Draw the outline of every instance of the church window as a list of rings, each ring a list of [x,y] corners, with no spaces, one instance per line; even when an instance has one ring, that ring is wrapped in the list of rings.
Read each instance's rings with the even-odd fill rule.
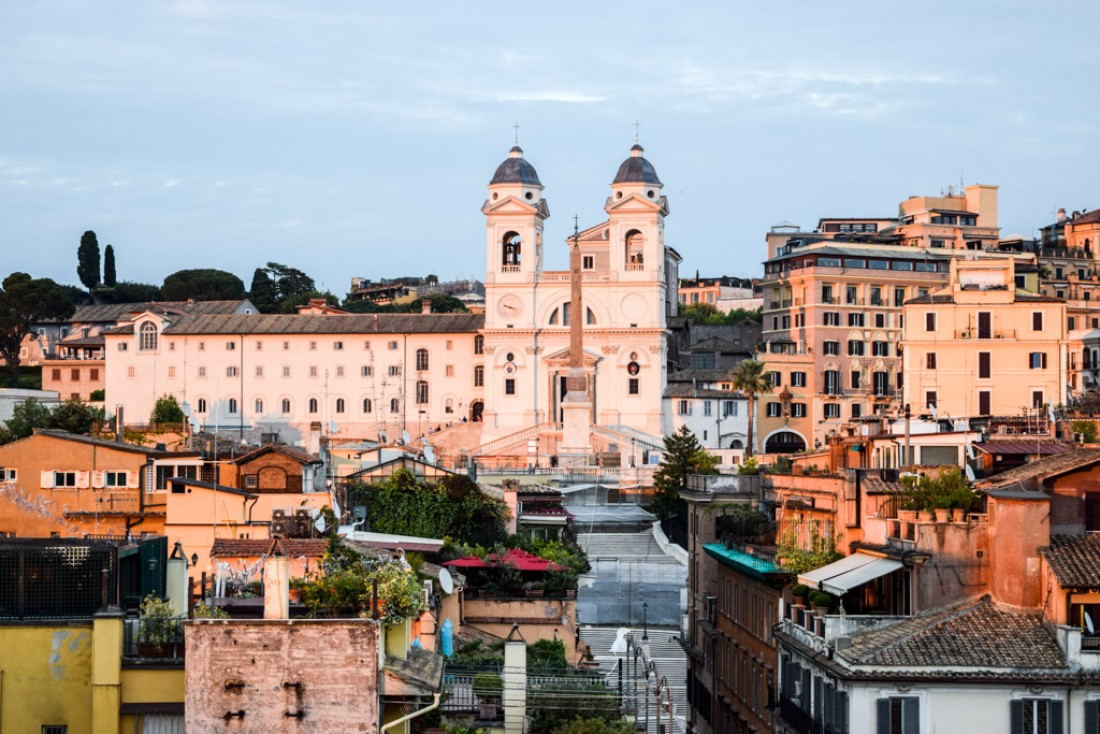
[[[505,380],[505,395],[516,395],[516,390],[515,381],[512,377]]]
[[[628,387],[628,395],[639,395],[640,393],[639,378],[629,378]]]
[[[372,412],[373,407],[372,402],[370,398],[364,398],[362,405],[362,413],[368,414]]]
[[[509,231],[504,236],[502,242],[502,265],[506,268],[518,268],[521,263],[521,238],[519,234],[513,231]]]
[[[641,266],[644,262],[644,237],[640,231],[636,230],[630,230],[625,237],[625,255],[628,266]]]
[[[284,414],[289,414],[291,411],[291,401],[287,398],[283,398],[281,401],[281,412]]]
[[[593,270],[595,266],[595,259],[593,255],[584,255],[582,258],[582,270]]]
[[[344,398],[337,398],[335,402],[335,413],[344,413],[346,408],[346,404]]]
[[[140,338],[139,349],[143,351],[156,351],[158,342],[158,334],[156,325],[150,322],[147,322],[141,325],[140,334]]]
[[[310,398],[308,402],[308,413],[314,414],[318,412],[318,402],[316,398]]]

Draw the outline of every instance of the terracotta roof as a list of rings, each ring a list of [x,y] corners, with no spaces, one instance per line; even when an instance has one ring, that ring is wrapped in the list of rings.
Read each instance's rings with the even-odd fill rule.
[[[484,324],[484,314],[419,314],[249,314],[183,316],[172,321],[164,330],[165,335],[315,334],[319,335],[342,334],[476,333]],[[133,325],[125,325],[108,332],[123,334],[132,333]]]
[[[731,400],[745,398],[739,391],[732,391],[704,388],[695,388],[691,382],[671,382],[666,386],[665,397],[674,398],[689,397],[715,399],[726,399]]]
[[[132,444],[127,444],[80,434],[75,434],[60,430],[50,429],[34,428],[32,436],[21,440],[30,440],[39,435],[62,440],[69,441],[118,450],[142,454],[155,458],[161,457],[182,458],[198,458],[201,454],[197,451],[175,452],[157,450],[150,447]]]
[[[692,344],[686,351],[690,352],[699,351],[716,351],[730,353],[746,353],[751,354],[752,350],[748,347],[717,336],[713,336]]]
[[[860,483],[867,494],[895,494],[901,492],[903,488],[901,484],[897,482],[890,482],[874,476],[866,476],[861,478]]]
[[[1038,453],[1042,455],[1063,454],[1071,448],[1067,445],[1062,443],[1050,441],[1032,441],[1020,439],[1013,440],[1002,440],[974,443],[975,448],[989,454],[1014,455],[1029,455]]]
[[[851,665],[867,666],[999,669],[1066,669],[1067,663],[1053,633],[1044,623],[1040,612],[1027,612],[996,605],[987,596],[901,621],[883,628],[853,635],[849,649],[837,650],[836,655]]]
[[[1035,479],[1045,479],[1087,467],[1100,461],[1100,449],[1090,448],[1075,448],[1062,453],[1046,457],[1009,470],[978,482],[975,486],[987,490],[995,489]]]
[[[1100,533],[1090,532],[1077,535],[1057,535],[1051,536],[1049,547],[1041,548],[1040,551],[1055,574],[1063,589],[1089,590],[1094,591],[1100,590]]]
[[[295,447],[277,444],[268,444],[246,454],[232,460],[232,463],[243,464],[253,460],[267,453],[278,453],[302,464],[320,464],[324,462],[302,449]]]
[[[1100,221],[1100,209],[1096,209],[1091,211],[1083,213],[1071,220],[1074,225]]]
[[[168,301],[89,305],[77,306],[71,321],[76,323],[116,322],[128,315],[148,311],[157,313],[202,314],[233,314],[249,301],[243,300],[188,301]]]
[[[708,382],[731,381],[731,379],[729,371],[714,369],[685,369],[669,374],[668,378],[668,382],[691,382],[694,380],[700,382]]]
[[[211,552],[211,557],[224,558],[246,558],[275,555],[276,549],[279,554],[291,557],[317,558],[324,555],[327,545],[327,539],[285,538],[287,539],[215,539]]]

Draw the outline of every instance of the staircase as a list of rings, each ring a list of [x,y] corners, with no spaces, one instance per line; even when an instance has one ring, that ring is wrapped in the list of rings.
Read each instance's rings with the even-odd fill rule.
[[[561,424],[549,423],[540,423],[500,437],[481,445],[469,453],[475,457],[486,455],[492,455],[500,450],[537,437],[542,434],[556,432],[560,433],[562,429]]]
[[[628,441],[633,438],[637,446],[650,450],[664,450],[664,444],[663,439],[628,426],[619,425],[605,427],[609,430],[613,431],[626,437]]]

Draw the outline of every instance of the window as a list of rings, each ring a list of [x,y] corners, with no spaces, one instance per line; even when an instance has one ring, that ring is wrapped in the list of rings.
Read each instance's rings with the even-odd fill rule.
[[[766,413],[767,417],[781,417],[782,405],[778,402],[768,402],[766,408]]]
[[[205,366],[202,366],[198,367],[198,377],[202,378],[207,376],[206,375],[206,370]]]
[[[1031,352],[1029,355],[1029,369],[1045,369],[1047,365],[1046,354],[1045,352]]]
[[[846,286],[846,304],[858,304],[858,291],[857,287],[853,286]]]
[[[230,398],[228,401],[228,414],[238,414],[238,402],[236,398]]]
[[[516,395],[516,388],[515,381],[513,378],[505,379],[505,395]]]
[[[341,341],[335,341],[333,347],[334,345],[334,350],[339,351],[343,350],[345,344]]]
[[[388,375],[392,377],[401,376],[401,365],[390,365],[388,369]]]
[[[429,369],[429,354],[427,349],[421,348],[416,351],[416,371],[424,371]]]
[[[889,385],[888,382],[888,373],[884,371],[877,371],[872,374],[873,380],[873,384],[874,394],[877,396],[884,396],[888,394]]]
[[[362,402],[362,413],[368,414],[372,412],[373,406],[371,399],[365,397]]]
[[[235,350],[236,346],[236,342],[232,341],[227,341],[226,344],[226,350],[231,351]]]
[[[226,373],[227,377],[233,378],[238,376],[238,368],[234,366],[230,366],[226,368]]]
[[[781,378],[781,373],[777,371],[769,371],[767,374],[767,378],[769,383],[773,388],[780,387],[782,383]]]
[[[196,411],[201,414],[207,413],[207,402],[205,398],[198,398],[196,405]]]
[[[112,487],[126,487],[128,482],[128,471],[104,471],[104,486],[109,488]]]
[[[289,366],[284,366],[282,369],[282,376],[285,378],[289,378],[291,375],[291,370]]]
[[[840,313],[836,312],[824,312],[824,326],[840,326],[841,324]]]
[[[128,347],[127,343],[121,341],[118,345],[118,350],[121,351],[125,351],[129,348]]]
[[[986,416],[991,414],[991,393],[987,390],[981,390],[978,394],[978,414],[982,416]]]
[[[75,488],[77,483],[76,476],[76,472],[63,472],[55,471],[53,474],[53,488]]]
[[[875,306],[880,306],[884,305],[882,297],[882,288],[877,286],[872,286],[870,290],[870,305]]]
[[[889,346],[887,341],[874,341],[872,344],[872,356],[889,356]]]
[[[315,341],[310,341],[309,344],[309,350],[314,352],[317,348],[317,342]]]
[[[876,313],[874,316],[875,328],[886,328],[886,314],[882,313]]]
[[[712,401],[706,399],[703,403],[703,412],[704,416],[712,416]]]
[[[987,352],[979,352],[978,357],[978,378],[987,379],[991,378],[991,353]]]
[[[791,416],[797,418],[802,418],[806,416],[806,403],[794,402],[791,405]]]
[[[345,412],[346,408],[346,403],[344,398],[337,398],[335,402],[335,411],[337,414],[341,414]]]
[[[827,419],[840,417],[840,405],[837,403],[823,403],[824,413],[824,417]]]
[[[848,356],[862,356],[864,353],[864,342],[856,340],[849,340],[848,345]]]
[[[926,370],[937,370],[937,353],[933,352],[927,352],[926,355]]]
[[[474,355],[482,355],[484,352],[484,338],[481,334],[474,337]]]
[[[291,413],[291,401],[287,398],[283,398],[281,402],[281,411],[283,415]]]
[[[879,699],[877,703],[877,734],[920,734],[919,697],[895,697]]]
[[[850,384],[852,389],[860,389],[861,373],[859,370],[852,370],[851,375]]]
[[[133,379],[136,375],[136,370],[134,366],[129,366],[127,369],[128,377]]]
[[[823,355],[836,356],[840,354],[840,341],[825,341],[823,344]]]
[[[445,347],[447,351],[452,351],[453,349],[453,340],[449,339],[447,341],[446,339]]]
[[[474,366],[474,387],[484,387],[484,366],[480,365]]]
[[[345,369],[343,365],[339,365],[335,367],[336,373],[336,377],[345,377]]]
[[[1029,698],[1010,702],[1010,734],[1060,734],[1064,731],[1063,702],[1048,699]],[[1084,732],[1093,731],[1086,722]],[[1092,722],[1095,723],[1095,711]],[[1086,703],[1086,712],[1088,707]]]
[[[263,342],[258,340],[255,344],[255,346],[257,351],[262,351],[263,347]]]
[[[201,341],[199,342],[198,343],[198,351],[205,351],[205,342]]]
[[[691,402],[687,400],[680,400],[678,404],[678,415],[691,415]]]
[[[584,255],[582,258],[582,269],[586,270],[590,270],[594,269],[594,255]]]
[[[254,414],[262,414],[264,411],[264,403],[262,399],[258,398],[254,400]]]
[[[1043,331],[1043,312],[1032,312],[1032,331]]]
[[[262,378],[263,376],[263,366],[259,365],[257,365],[255,369],[255,376],[258,377]]]
[[[1071,331],[1075,329],[1075,317],[1068,317],[1068,324],[1067,328]]]
[[[70,371],[70,377],[72,381],[76,382],[80,381],[80,368],[72,368]]]
[[[56,724],[54,725],[42,725],[41,730],[41,734],[68,734],[68,724]]]
[[[13,482],[17,481],[17,470],[13,468],[0,468],[0,482]]]
[[[416,384],[416,404],[427,404],[429,401],[429,386],[427,381],[420,380]]]
[[[390,401],[390,410],[391,414],[396,414],[400,412],[400,402],[398,398],[392,398]]]
[[[900,307],[903,305],[905,298],[905,288],[894,288],[894,304],[896,307]]]
[[[839,394],[840,388],[840,372],[837,370],[824,370],[824,390],[825,394],[834,395]]]
[[[930,312],[925,314],[925,332],[932,332],[936,331],[936,314]]]
[[[454,365],[445,365],[445,377],[454,377]]]
[[[308,402],[308,413],[314,414],[318,412],[318,402],[316,398],[310,398]]]
[[[738,416],[737,404],[734,400],[723,401],[723,417]]]
[[[628,395],[639,395],[640,393],[639,378],[628,378]]]
[[[1034,408],[1041,408],[1045,405],[1044,395],[1043,391],[1039,390],[1040,391],[1033,391],[1032,394],[1031,406]]]
[[[848,325],[851,327],[863,327],[865,323],[864,314],[862,313],[849,313],[848,318]]]
[[[806,373],[801,371],[793,371],[790,375],[790,383],[792,387],[806,387]]]
[[[366,377],[372,376],[373,372],[372,366],[366,365],[361,367],[361,376]]]
[[[139,349],[142,351],[156,351],[158,343],[158,333],[156,325],[151,322],[146,322],[141,325],[140,330]]]
[[[289,341],[283,341],[282,343],[282,347],[283,351],[288,351],[289,349]]]
[[[937,407],[937,391],[926,391],[925,396],[925,405],[930,408]]]
[[[851,406],[851,418],[854,419],[861,417],[862,413],[862,404],[858,403],[853,403]]]
[[[389,341],[387,344],[387,348],[392,351],[396,351],[398,348],[398,342],[396,341]]]
[[[312,377],[318,377],[318,367],[316,366],[310,366],[309,371],[309,376]]]

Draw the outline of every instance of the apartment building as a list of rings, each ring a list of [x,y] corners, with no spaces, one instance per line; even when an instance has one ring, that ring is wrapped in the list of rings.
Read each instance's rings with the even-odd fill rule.
[[[1009,416],[1064,403],[1068,394],[1064,378],[1068,362],[1064,300],[1017,290],[1012,262],[1003,260],[951,260],[949,286],[907,302],[904,311],[904,402],[921,410],[933,406],[939,413],[957,417]]]

